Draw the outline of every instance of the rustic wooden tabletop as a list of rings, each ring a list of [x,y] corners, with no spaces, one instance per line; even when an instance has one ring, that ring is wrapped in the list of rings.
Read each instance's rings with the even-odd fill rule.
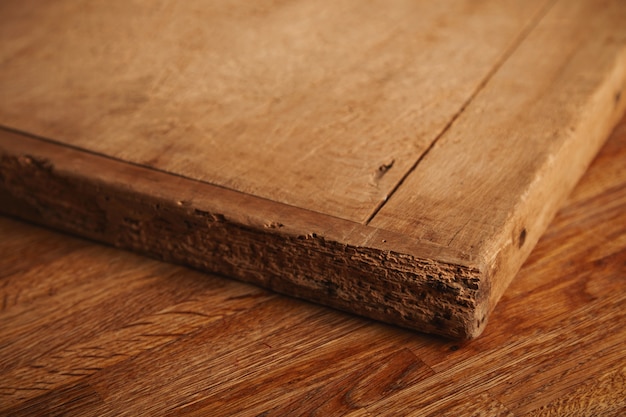
[[[462,344],[393,327],[266,291],[257,287],[171,265],[6,218],[0,218],[0,415],[9,415],[275,415],[594,415],[624,415],[626,408],[626,172],[626,122],[624,118],[499,303],[484,334],[476,340]]]

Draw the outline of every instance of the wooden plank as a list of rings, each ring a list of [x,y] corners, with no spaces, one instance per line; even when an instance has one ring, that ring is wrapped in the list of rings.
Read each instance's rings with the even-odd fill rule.
[[[561,1],[556,4],[436,144],[372,221],[371,225],[382,229],[400,231],[410,238],[429,241],[439,245],[469,252],[473,258],[483,260],[491,287],[490,300],[492,308],[532,249],[559,207],[576,183],[626,107],[622,95],[626,88],[626,32],[625,28],[626,10],[623,2],[606,2],[600,9],[595,1]]]
[[[165,260],[187,264],[202,270],[214,271],[283,292],[382,320],[392,320],[410,327],[461,337],[468,336],[468,316],[473,323],[474,308],[470,300],[487,298],[487,294],[475,285],[479,277],[478,266],[461,253],[406,240],[403,235],[265,200],[207,184],[195,182],[72,149],[0,129],[0,152],[4,176],[0,194],[5,212],[115,245],[149,254]],[[443,306],[447,309],[457,309],[453,323],[445,326],[433,317]],[[458,282],[455,286],[441,288],[431,277],[447,277]]]
[[[0,218],[0,271],[13,271],[0,280],[0,301],[5,293],[22,301],[0,308],[0,382],[0,414],[14,416],[73,414],[79,416],[130,414],[185,415],[259,415],[312,414],[365,416],[386,415],[456,416],[485,415],[519,416],[580,415],[620,416],[626,411],[626,356],[623,346],[626,335],[626,168],[626,120],[623,120],[543,237],[493,313],[493,320],[480,339],[462,343],[408,331],[273,294],[246,284],[169,265],[6,218]],[[34,323],[28,343],[21,343],[13,329]],[[74,329],[40,325],[46,322],[76,322],[78,317],[87,323]],[[47,318],[49,304],[65,305],[61,317]],[[61,283],[57,291],[39,295],[41,288],[52,288]],[[103,280],[123,290],[105,288]]]
[[[208,2],[204,0],[155,2],[97,1],[18,1],[3,1],[0,55],[0,124],[94,152],[345,219],[364,222],[491,72],[495,62],[506,55],[543,6],[545,0],[506,2],[487,0],[452,0],[444,2],[393,0],[356,1],[352,0],[276,2],[254,1]]]
[[[24,2],[4,2],[0,121],[13,129],[0,129],[0,211],[163,259],[230,276],[288,294],[415,329],[458,338],[473,338],[483,331],[489,313],[626,105],[620,94],[626,82],[625,5],[611,0],[599,8],[594,0],[561,1],[552,7],[541,2],[456,1],[446,7],[427,3],[375,3],[364,9],[349,0],[314,14],[311,2],[301,1],[274,7],[242,4],[214,5],[195,12],[191,3],[184,7],[165,2],[147,14],[140,4],[110,6],[92,2],[63,2],[55,6]],[[358,116],[342,118],[354,104]],[[319,46],[326,36],[334,41],[329,48]],[[292,22],[294,18],[308,29],[301,33]],[[319,72],[302,70],[319,61]],[[66,27],[65,31],[49,31],[51,24]],[[245,41],[258,38],[262,49]]]

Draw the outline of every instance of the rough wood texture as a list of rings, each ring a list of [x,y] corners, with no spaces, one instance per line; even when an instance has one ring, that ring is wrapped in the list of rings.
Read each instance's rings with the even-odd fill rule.
[[[278,295],[253,286],[167,264],[0,217],[0,415],[19,416],[209,415],[214,416],[296,415],[533,416],[623,416],[626,412],[626,236],[626,124],[624,120],[599,154],[496,307],[491,324],[477,341],[459,343],[407,331]]]
[[[475,334],[476,314],[483,314],[489,292],[487,285],[480,286],[480,272],[478,266],[462,254],[409,241],[402,235],[273,202],[206,184],[179,178],[71,149],[0,129],[0,164],[2,175],[0,194],[5,212],[115,245],[149,254],[164,260],[181,263],[259,284],[274,290],[409,327],[456,337],[467,337]]]
[[[257,283],[274,290],[415,329],[460,338],[473,338],[483,331],[487,317],[561,204],[626,107],[622,94],[626,80],[626,5],[620,1],[526,1],[372,2],[342,1],[324,6],[305,0],[282,4],[178,2],[91,2],[6,1],[1,7],[0,129],[0,211],[171,261]]]

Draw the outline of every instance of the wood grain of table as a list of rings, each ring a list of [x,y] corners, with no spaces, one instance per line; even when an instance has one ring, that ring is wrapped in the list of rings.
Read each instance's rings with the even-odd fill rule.
[[[626,163],[626,118],[614,132],[498,304],[483,335],[474,341],[459,343],[410,331],[276,294],[254,286],[168,264],[7,218],[0,219],[0,416],[53,415],[344,415],[361,416],[394,415],[618,416],[626,413]]]

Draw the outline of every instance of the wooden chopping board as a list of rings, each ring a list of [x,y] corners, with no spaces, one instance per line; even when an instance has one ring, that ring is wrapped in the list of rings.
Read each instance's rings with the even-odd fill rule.
[[[252,282],[274,290],[399,325],[457,338],[479,336],[491,311],[520,266],[625,109],[626,59],[626,6],[622,1],[427,1],[231,2],[10,1],[0,3],[0,200],[3,212],[164,259]]]

